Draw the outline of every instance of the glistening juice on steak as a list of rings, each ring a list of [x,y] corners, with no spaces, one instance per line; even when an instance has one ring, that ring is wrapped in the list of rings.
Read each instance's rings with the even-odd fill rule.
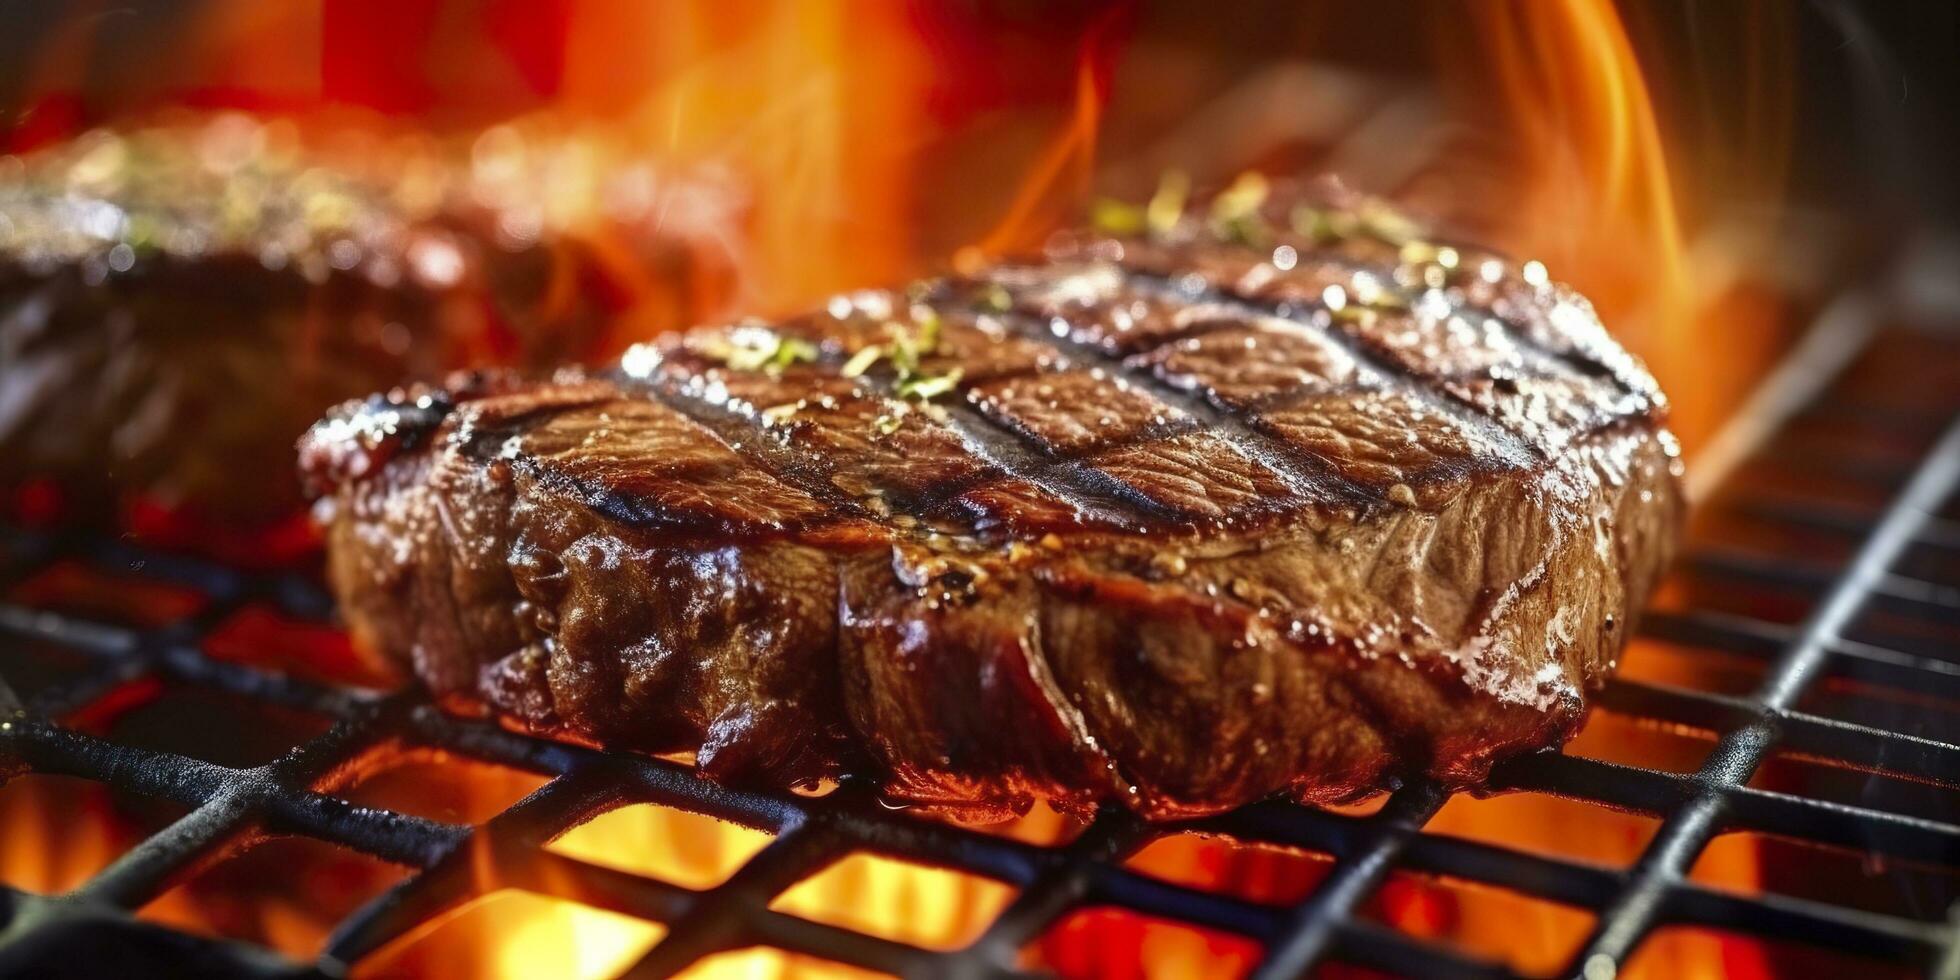
[[[1604,680],[1673,545],[1681,519],[1680,463],[1655,382],[1603,330],[1585,300],[1528,267],[1468,245],[1439,243],[1384,206],[1328,190],[1264,192],[1160,219],[1060,236],[1042,257],[902,290],[856,293],[793,321],[701,329],[634,350],[615,368],[538,380],[483,374],[348,404],[314,429],[300,449],[329,536],[332,579],[359,640],[447,697],[482,704],[539,729],[656,751],[693,751],[706,774],[732,782],[790,786],[850,772],[876,781],[888,797],[984,819],[1023,811],[1039,797],[1067,810],[1116,800],[1153,819],[1213,813],[1278,793],[1317,803],[1358,798],[1410,773],[1471,784],[1504,755],[1560,743],[1576,729],[1588,690]]]

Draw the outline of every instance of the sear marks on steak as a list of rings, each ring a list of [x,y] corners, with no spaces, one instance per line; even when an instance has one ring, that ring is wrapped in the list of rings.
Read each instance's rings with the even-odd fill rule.
[[[527,197],[488,207],[466,192],[467,166],[412,141],[398,147],[376,135],[358,161],[241,116],[222,115],[196,121],[92,133],[21,157],[0,157],[0,486],[49,476],[84,502],[105,503],[126,490],[228,522],[274,520],[303,513],[305,501],[290,474],[290,447],[326,406],[410,379],[432,379],[458,368],[497,365],[542,367],[602,355],[622,285],[584,239],[549,229],[506,235],[507,219],[539,204]],[[630,245],[653,266],[677,246],[636,240]]]
[[[1439,266],[1433,247],[1361,232],[1329,241],[1292,233],[1273,215],[1257,248],[1222,239],[1194,219],[1152,237],[1065,236],[1046,257],[903,293],[865,292],[783,325],[704,329],[631,352],[616,370],[536,382],[486,375],[348,404],[313,429],[300,452],[330,538],[331,577],[359,639],[454,701],[483,704],[541,730],[658,751],[692,751],[711,777],[783,785],[854,771],[876,778],[890,797],[986,819],[1023,811],[1038,797],[1072,809],[1114,799],[1153,819],[1212,813],[1277,793],[1316,803],[1352,799],[1417,772],[1457,785],[1478,781],[1498,757],[1562,742],[1613,663],[1673,544],[1682,510],[1677,454],[1654,381],[1604,334],[1585,300],[1559,286],[1524,281],[1510,262],[1461,245]],[[885,351],[862,373],[867,345],[923,334],[916,364]]]

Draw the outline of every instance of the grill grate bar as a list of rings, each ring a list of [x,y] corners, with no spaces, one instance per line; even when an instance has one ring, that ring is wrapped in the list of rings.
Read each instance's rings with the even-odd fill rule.
[[[1787,525],[1824,532],[1843,537],[1862,539],[1871,529],[1873,515],[1841,505],[1816,503],[1800,504],[1784,501],[1747,500],[1732,505],[1734,511],[1742,517],[1767,523]]]
[[[1412,840],[1404,856],[1404,866],[1471,881],[1502,882],[1520,892],[1574,907],[1592,908],[1605,904],[1624,883],[1624,875],[1615,870],[1575,861],[1544,857],[1480,842],[1437,835],[1423,835]]]
[[[1756,553],[1727,547],[1704,547],[1683,555],[1681,565],[1716,578],[1738,579],[1798,590],[1813,590],[1827,587],[1837,579],[1837,571],[1830,567],[1778,555]]]
[[[515,862],[502,860],[504,855],[527,853],[604,806],[617,792],[615,788],[578,777],[562,777],[549,782],[476,829],[453,839],[445,850],[430,855],[422,870],[373,900],[339,925],[328,941],[323,959],[344,969],[369,953],[476,896],[490,883],[482,879],[482,868],[498,869]]]
[[[211,763],[183,756],[113,744],[27,718],[11,723],[7,749],[36,771],[92,779],[189,806],[198,806],[226,791],[242,774]]]
[[[1414,941],[1386,927],[1371,922],[1346,922],[1338,925],[1328,953],[1335,958],[1401,976],[1431,978],[1459,978],[1463,980],[1482,980],[1513,977],[1510,970],[1497,963],[1470,957],[1438,945]]]
[[[228,790],[215,795],[157,836],[147,839],[82,886],[76,897],[133,909],[159,894],[172,878],[191,872],[221,857],[229,844],[253,832],[266,811],[261,796],[248,788]],[[361,750],[361,727],[343,723],[319,738],[307,743],[263,769],[273,779],[288,783],[308,783],[329,773]]]
[[[1584,802],[1592,802],[1648,814],[1663,814],[1684,803],[1696,790],[1694,777],[1564,754],[1538,754],[1501,763],[1493,769],[1488,785],[1502,791],[1532,791]]]
[[[1664,817],[1704,796],[1723,802],[1723,827],[1764,831],[1905,859],[1945,862],[1960,851],[1960,825],[1741,786],[1748,773],[1735,777],[1712,776],[1706,771],[1688,775],[1673,774],[1564,755],[1543,755],[1500,767],[1493,775],[1492,785],[1504,789],[1526,790],[1627,809]]]
[[[279,764],[252,770],[237,770],[175,754],[119,745],[33,720],[16,721],[9,732],[11,751],[39,772],[77,776],[194,807],[225,797],[239,797],[264,814],[274,826],[341,844],[382,859],[410,865],[428,864],[466,835],[467,829],[408,815],[356,807],[335,797],[282,785]]]
[[[44,717],[60,717],[88,702],[76,700],[85,689],[103,693],[117,685],[151,674],[331,717],[353,716],[384,698],[381,692],[358,688],[330,688],[291,677],[206,657],[196,643],[174,638],[154,639],[135,629],[92,622],[71,616],[0,603],[0,636],[31,642],[43,642],[108,663],[101,671],[82,675],[69,685],[58,685],[48,693],[48,703],[35,711]]]
[[[1645,615],[1641,629],[1645,635],[1684,646],[1744,655],[1758,659],[1773,659],[1797,634],[1793,628],[1720,612],[1700,611],[1684,614],[1655,611]],[[1922,656],[1873,643],[1841,637],[1829,644],[1832,669],[1851,677],[1897,688],[1960,697],[1960,663]]]
[[[1569,972],[1596,975],[1616,973],[1647,933],[1666,917],[1669,898],[1695,859],[1721,829],[1731,801],[1769,798],[1763,791],[1734,789],[1749,777],[1777,742],[1780,726],[1776,713],[1788,709],[1826,666],[1834,642],[1868,602],[1875,584],[1889,575],[1889,568],[1915,537],[1924,522],[1960,485],[1960,423],[1949,427],[1843,575],[1801,629],[1754,698],[1763,715],[1745,727],[1732,730],[1720,740],[1695,778],[1700,788],[1684,805],[1670,813],[1638,862],[1623,892],[1604,909],[1595,932],[1575,959]],[[1914,825],[1922,822],[1876,813],[1884,819],[1858,819],[1861,830]],[[1947,827],[1933,856],[1950,855],[1960,843],[1960,828]],[[1813,818],[1834,809],[1806,800]],[[1768,815],[1759,808],[1752,815],[1758,824]],[[1805,829],[1814,834],[1817,825],[1806,824]]]
[[[1061,851],[1061,857],[1016,897],[971,948],[979,960],[997,966],[1011,963],[1023,947],[1037,938],[1050,924],[1093,892],[1096,867],[1128,856],[1148,840],[1143,827],[1128,813],[1104,812],[1075,841]]]
[[[1797,711],[1775,711],[1784,750],[1804,754],[1828,764],[1878,773],[1890,773],[1950,786],[1960,781],[1960,745],[1833,719]],[[1599,706],[1627,715],[1676,722],[1707,732],[1722,732],[1749,722],[1753,705],[1748,699],[1631,681],[1613,681],[1600,693]]]
[[[0,605],[0,632],[18,639],[30,641],[41,640],[84,655],[105,658],[130,656],[136,648],[139,637],[136,631],[14,605]]]
[[[133,910],[162,893],[170,879],[214,863],[226,845],[248,833],[257,814],[251,801],[238,794],[220,794],[198,807],[155,836],[141,842],[75,891],[76,898]]]
[[[1370,831],[1354,850],[1337,856],[1336,864],[1312,896],[1293,910],[1287,928],[1269,945],[1266,956],[1252,975],[1259,980],[1273,980],[1301,975],[1327,954],[1339,936],[1338,925],[1349,921],[1354,911],[1386,875],[1412,836],[1447,802],[1448,793],[1432,783],[1425,781],[1411,784],[1394,793],[1370,822]]]
[[[669,976],[706,955],[742,945],[762,924],[768,902],[790,885],[824,868],[850,851],[845,842],[824,827],[805,824],[788,829],[742,865],[726,882],[698,895],[683,916],[673,922],[669,935],[659,942],[628,972],[629,976]],[[878,948],[877,962],[864,962],[853,957],[845,961],[869,968],[903,973],[901,968],[917,958],[894,944]],[[885,956],[898,956],[899,963],[883,962]]]
[[[492,890],[520,889],[668,925],[666,938],[643,954],[634,975],[668,973],[721,951],[759,944],[861,967],[918,976],[1025,977],[1023,951],[1076,909],[1103,907],[1247,937],[1266,948],[1260,976],[1292,976],[1330,958],[1403,975],[1509,977],[1512,967],[1363,918],[1362,908],[1392,872],[1484,884],[1598,915],[1575,970],[1610,952],[1617,964],[1657,926],[1679,921],[1751,936],[1816,943],[1901,963],[1929,965],[1953,944],[1954,926],[1796,897],[1725,892],[1685,877],[1713,834],[1750,831],[1952,868],[1960,825],[1753,788],[1747,779],[1771,752],[1941,787],[1953,786],[1960,745],[1799,711],[1797,696],[1824,674],[1925,695],[1960,696],[1960,661],[1940,632],[1960,608],[1960,592],[1935,580],[1948,567],[1936,549],[1960,547],[1960,523],[1939,514],[1934,482],[1959,476],[1960,425],[1948,430],[1891,507],[1793,501],[1759,493],[1719,505],[1785,525],[1871,538],[1847,570],[1806,566],[1736,548],[1704,548],[1691,560],[1701,579],[1820,599],[1813,617],[1798,627],[1708,609],[1644,616],[1645,637],[1774,664],[1761,690],[1746,698],[1628,680],[1611,682],[1598,703],[1631,717],[1720,735],[1701,772],[1682,774],[1554,753],[1511,759],[1493,773],[1490,788],[1540,793],[1664,818],[1647,854],[1630,870],[1541,855],[1426,830],[1449,795],[1425,781],[1407,784],[1370,817],[1273,800],[1217,817],[1149,827],[1126,813],[1103,813],[1072,844],[1046,847],[885,809],[850,782],[824,797],[727,789],[679,763],[541,738],[441,712],[423,696],[314,684],[203,655],[205,636],[232,612],[264,603],[306,621],[331,616],[331,603],[306,575],[253,573],[70,532],[0,533],[0,585],[63,561],[198,591],[205,604],[190,619],[161,628],[126,627],[0,601],[0,642],[78,653],[88,668],[31,699],[39,718],[82,717],[153,679],[302,710],[334,724],[274,763],[246,770],[124,745],[29,718],[0,731],[0,747],[30,772],[74,775],[195,807],[69,895],[49,900],[0,892],[0,909],[59,906],[124,917],[164,888],[268,835],[299,834],[410,867],[409,876],[339,923],[316,967],[330,977]],[[871,854],[951,869],[1013,885],[1020,893],[970,947],[942,952],[768,909],[777,894],[847,854]],[[778,839],[723,884],[702,891],[557,854],[544,845],[597,813],[637,803],[673,807],[768,831]],[[543,787],[478,827],[354,807],[337,796],[341,784],[403,752],[432,749],[548,777]],[[1163,881],[1122,862],[1157,837],[1186,832],[1329,854],[1335,863],[1304,902],[1282,907]],[[1778,440],[1772,456],[1857,439],[1831,404],[1796,416],[1832,427],[1830,440]],[[1878,451],[1845,457],[1837,477],[1864,483],[1904,472]],[[1945,421],[1915,414],[1896,425],[1935,435]],[[1912,548],[1911,572],[1894,560]],[[1868,609],[1891,617],[1866,625]]]
[[[1092,877],[1091,886],[1085,897],[1085,904],[1110,904],[1146,914],[1263,940],[1280,932],[1284,923],[1283,910],[1164,881],[1128,871],[1104,866]]]
[[[1853,909],[1840,908],[1771,893],[1746,897],[1693,885],[1678,888],[1670,897],[1669,915],[1676,920],[1734,929],[1739,928],[1766,935],[1799,935],[1809,937],[1811,941],[1886,960],[1928,964],[1952,937],[1946,924],[1925,923]]]
[[[800,951],[823,958],[896,975],[917,975],[931,969],[940,960],[936,954],[902,943],[767,910],[744,917],[745,945],[765,945]],[[671,976],[671,971],[645,965],[652,961],[644,961],[623,975],[630,978]],[[1013,970],[986,970],[981,976],[1013,977],[1018,975]]]
[[[667,923],[675,922],[696,904],[699,893],[677,885],[611,868],[592,864],[547,851],[536,854],[529,860],[499,863],[496,880],[500,886],[520,888],[540,894],[565,898],[600,909]]]
[[[38,717],[66,718],[99,701],[117,689],[148,675],[147,665],[135,658],[117,661],[68,681],[54,685],[34,696],[27,706],[29,712]]]
[[[1741,786],[1730,791],[1734,819],[1737,826],[1834,845],[1880,856],[1932,862],[1949,862],[1960,850],[1960,825]]]

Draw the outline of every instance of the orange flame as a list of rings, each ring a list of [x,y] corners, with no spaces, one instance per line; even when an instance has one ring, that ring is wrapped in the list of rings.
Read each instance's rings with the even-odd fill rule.
[[[999,222],[980,241],[956,258],[956,265],[971,268],[987,257],[1029,247],[1078,207],[1093,180],[1102,109],[1109,96],[1108,86],[1099,80],[1099,72],[1108,55],[1108,47],[1118,11],[1114,9],[1094,24],[1085,36],[1078,55],[1072,113],[1023,178]]]
[[[1737,321],[1763,316],[1763,310],[1706,278],[1700,264],[1689,262],[1690,236],[1651,87],[1620,15],[1610,0],[1576,0],[1557,4],[1489,3],[1462,7],[1479,43],[1465,50],[1459,38],[1444,39],[1444,66],[1470,100],[1492,92],[1514,146],[1517,195],[1502,202],[1508,213],[1495,224],[1510,250],[1544,260],[1555,277],[1569,281],[1592,300],[1606,321],[1676,395],[1672,423],[1692,451],[1733,407],[1697,381],[1710,363],[1735,376],[1750,377],[1750,359],[1766,353],[1744,347]],[[1623,867],[1637,858],[1651,830],[1632,818],[1532,794],[1481,801],[1461,798],[1442,810],[1430,830]],[[1552,906],[1470,902],[1444,932],[1475,948],[1491,936],[1507,938],[1500,950],[1522,969],[1558,968],[1590,925],[1569,923],[1573,910]],[[1703,935],[1667,934],[1656,937],[1624,976],[1711,976],[1755,956],[1749,943]],[[1598,716],[1568,751],[1598,756],[1603,745],[1652,766],[1675,749],[1659,733]],[[1626,654],[1628,668],[1692,686],[1697,674],[1638,643]],[[1736,847],[1721,854],[1725,881],[1754,881],[1758,877],[1754,852]],[[1667,768],[1692,770],[1700,754],[1666,763]],[[1437,25],[1445,35],[1463,26],[1446,20]]]
[[[1443,162],[1439,192],[1455,198],[1444,207],[1486,209],[1476,223],[1512,252],[1545,261],[1554,278],[1569,282],[1591,299],[1610,328],[1651,367],[1674,399],[1672,423],[1690,456],[1734,410],[1787,341],[1777,303],[1746,280],[1773,238],[1787,142],[1787,24],[1781,14],[1753,3],[1711,13],[1702,26],[1736,33],[1736,108],[1723,120],[1741,135],[1688,148],[1669,144],[1646,67],[1615,4],[1605,0],[1551,4],[1501,3],[1463,5],[1434,21],[1445,87],[1464,114],[1501,135],[1496,164],[1470,153],[1468,163]],[[1751,203],[1749,219],[1707,228],[1698,212],[1740,198]],[[1501,192],[1464,194],[1461,177],[1488,179],[1492,170],[1503,174]],[[1684,158],[1700,163],[1691,186],[1678,181],[1670,167]]]
[[[656,162],[657,167],[726,174],[729,191],[744,198],[746,221],[737,230],[747,288],[737,304],[746,311],[779,311],[809,303],[827,292],[901,276],[910,242],[903,236],[907,150],[903,134],[919,131],[923,122],[916,94],[924,63],[910,39],[903,9],[895,5],[734,5],[699,1],[675,4],[580,4],[572,17],[559,112],[603,126],[622,154]],[[657,222],[685,221],[686,201],[675,200]],[[632,59],[621,59],[622,39],[637,39]]]
[[[1542,258],[1620,320],[1641,317],[1645,328],[1663,331],[1646,344],[1663,352],[1679,342],[1676,333],[1689,325],[1692,295],[1677,201],[1648,84],[1617,11],[1605,0],[1542,5],[1482,4],[1467,8],[1483,42],[1479,53],[1494,69],[1510,127],[1522,144],[1520,183],[1525,190],[1513,232],[1518,250]]]

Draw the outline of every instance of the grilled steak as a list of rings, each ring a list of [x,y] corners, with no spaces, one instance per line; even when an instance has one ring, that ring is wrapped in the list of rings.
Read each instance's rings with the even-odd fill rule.
[[[290,466],[290,445],[329,405],[370,391],[471,365],[546,365],[599,355],[615,285],[583,241],[532,229],[515,238],[504,233],[507,219],[535,201],[477,205],[444,154],[385,148],[356,161],[235,115],[197,122],[93,134],[19,158],[0,158],[0,485],[53,476],[70,494],[103,502],[132,489],[168,505],[246,522],[300,514],[304,504]]]
[[[1192,218],[1139,237],[1066,236],[1045,257],[899,293],[863,292],[795,322],[703,330],[630,352],[617,370],[533,382],[483,375],[343,406],[302,442],[302,468],[323,495],[333,581],[357,637],[456,702],[482,704],[539,729],[657,751],[690,751],[713,777],[785,785],[852,770],[872,775],[892,798],[987,817],[1022,811],[1037,797],[1074,808],[1113,798],[1152,818],[1211,813],[1279,792],[1316,803],[1356,798],[1412,772],[1459,784],[1480,779],[1495,759],[1569,737],[1669,553],[1681,511],[1677,456],[1652,379],[1605,335],[1584,299],[1492,254],[1412,239],[1400,219],[1364,205],[1289,213],[1275,198],[1221,223]]]

